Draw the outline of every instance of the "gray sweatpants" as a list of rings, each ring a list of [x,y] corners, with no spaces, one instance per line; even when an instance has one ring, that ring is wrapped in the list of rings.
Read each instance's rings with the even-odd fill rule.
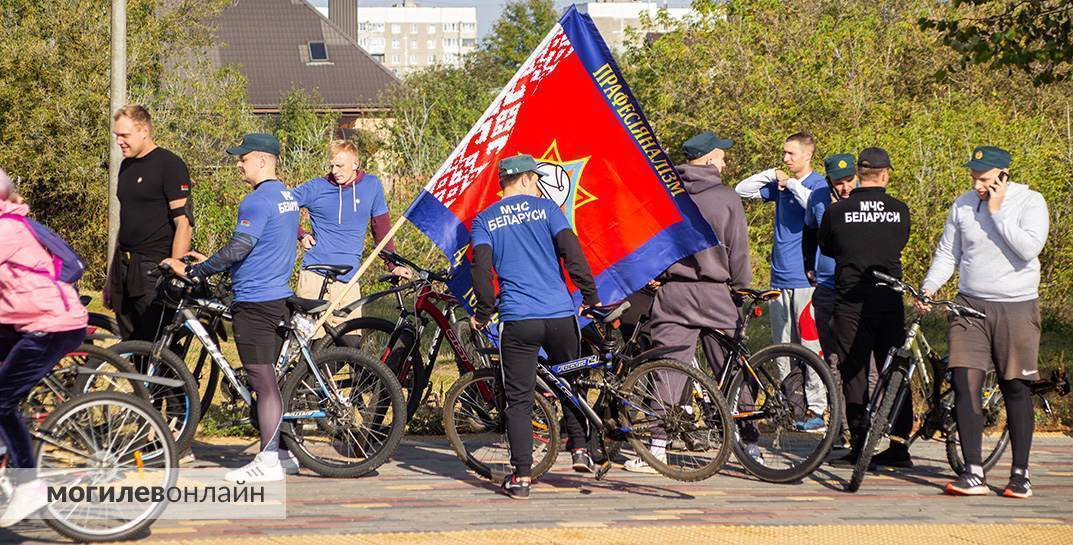
[[[814,334],[803,336],[802,329],[815,333],[816,327],[802,328],[803,322],[815,323],[811,304],[814,288],[780,289],[781,296],[769,303],[769,313],[773,343],[791,343],[800,344],[819,354],[821,350],[818,336]],[[787,394],[795,401],[795,406],[806,406],[802,401],[807,400],[807,409],[815,415],[822,415],[827,407],[826,393],[822,383],[814,372],[802,367],[792,368],[789,359],[780,359],[779,364],[780,379],[789,387]],[[803,387],[796,386],[803,383]]]

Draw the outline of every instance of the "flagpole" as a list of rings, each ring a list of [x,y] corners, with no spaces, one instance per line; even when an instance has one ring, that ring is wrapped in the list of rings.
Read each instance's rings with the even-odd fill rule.
[[[313,330],[315,331],[320,329],[328,318],[341,304],[351,290],[353,286],[357,284],[360,278],[378,257],[380,253],[393,238],[396,233],[403,225],[406,221],[406,216],[401,216],[370,254],[366,258],[352,278],[347,283],[341,293],[331,301],[327,310],[319,317]]]

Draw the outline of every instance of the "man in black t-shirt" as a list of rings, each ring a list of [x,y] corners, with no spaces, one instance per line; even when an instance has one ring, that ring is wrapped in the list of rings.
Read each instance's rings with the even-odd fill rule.
[[[147,110],[139,105],[127,105],[115,113],[113,132],[125,158],[120,167],[117,195],[120,205],[120,222],[116,250],[109,272],[104,296],[105,304],[115,312],[124,339],[154,341],[163,323],[170,320],[161,304],[156,300],[155,281],[148,273],[165,258],[180,258],[190,250],[193,225],[192,201],[189,197],[191,182],[186,164],[175,154],[156,145],[153,140],[151,118]]]
[[[862,437],[863,413],[869,400],[868,381],[870,356],[880,366],[891,348],[901,345],[904,340],[904,309],[901,295],[888,287],[877,286],[873,270],[901,279],[901,253],[908,242],[910,231],[910,213],[906,204],[886,193],[891,166],[888,154],[880,148],[867,148],[859,154],[857,164],[860,184],[848,197],[830,205],[822,219],[818,235],[820,248],[824,254],[835,259],[836,296],[832,323],[846,402],[846,413],[853,451],[842,462],[855,463]],[[894,421],[890,448],[873,458],[874,464],[895,467],[912,467],[907,444],[912,424],[911,403],[904,403]]]

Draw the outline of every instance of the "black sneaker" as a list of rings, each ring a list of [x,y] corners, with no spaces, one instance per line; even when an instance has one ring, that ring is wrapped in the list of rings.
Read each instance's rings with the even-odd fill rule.
[[[964,471],[957,480],[946,484],[945,488],[945,492],[950,495],[969,496],[977,496],[990,494],[990,490],[986,485],[984,478],[978,476],[968,471]]]
[[[871,462],[871,466],[876,466],[898,468],[912,468],[913,464],[908,449],[903,443],[892,442],[887,449],[874,456]]]
[[[1012,475],[1010,480],[1002,494],[1005,497],[1023,499],[1029,498],[1033,495],[1030,482],[1027,477],[1020,475]]]
[[[575,449],[572,454],[572,467],[575,472],[584,473],[594,473],[596,468],[595,464],[587,449]]]
[[[513,499],[525,500],[529,499],[531,486],[530,481],[522,481],[518,479],[512,474],[505,478],[501,486],[501,490],[504,494]]]

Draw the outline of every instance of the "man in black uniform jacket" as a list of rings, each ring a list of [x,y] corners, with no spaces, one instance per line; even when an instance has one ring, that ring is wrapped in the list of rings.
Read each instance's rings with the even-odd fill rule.
[[[104,292],[104,304],[114,311],[124,339],[154,341],[162,322],[171,321],[163,306],[156,300],[155,281],[148,273],[165,258],[180,258],[190,251],[193,226],[192,201],[190,197],[191,182],[186,164],[175,154],[156,145],[153,140],[150,113],[141,105],[128,105],[115,112],[113,132],[125,158],[120,167],[117,194],[120,205],[120,222],[117,242]]]
[[[910,213],[906,204],[886,194],[891,165],[888,154],[880,148],[867,148],[860,153],[857,164],[860,184],[847,198],[831,205],[823,217],[819,232],[819,243],[823,253],[836,260],[836,297],[833,322],[846,402],[846,414],[852,437],[853,451],[841,461],[854,464],[860,448],[862,417],[868,401],[868,368],[870,355],[881,365],[889,349],[904,342],[904,309],[901,295],[889,288],[876,286],[873,270],[901,279],[901,253],[908,241],[910,230]],[[906,442],[912,426],[911,403],[906,403],[895,419],[890,448],[873,458],[877,466],[912,467]]]

